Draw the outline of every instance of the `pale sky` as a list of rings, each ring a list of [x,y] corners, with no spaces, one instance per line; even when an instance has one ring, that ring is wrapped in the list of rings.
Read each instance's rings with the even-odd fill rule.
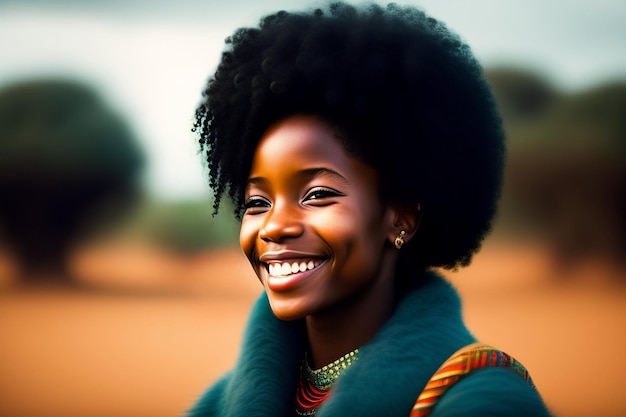
[[[46,76],[72,76],[91,84],[123,115],[133,128],[150,161],[145,180],[149,191],[158,198],[200,198],[208,192],[194,138],[190,131],[192,117],[204,83],[217,64],[225,37],[238,27],[256,25],[260,16],[279,9],[295,10],[321,3],[301,0],[183,0],[179,1],[119,0],[84,1],[80,0],[0,0],[0,87],[13,81]],[[613,79],[626,79],[626,1],[620,0],[471,0],[411,0],[397,3],[416,5],[445,23],[468,43],[484,66],[500,64],[519,64],[542,72],[561,89],[579,90]]]

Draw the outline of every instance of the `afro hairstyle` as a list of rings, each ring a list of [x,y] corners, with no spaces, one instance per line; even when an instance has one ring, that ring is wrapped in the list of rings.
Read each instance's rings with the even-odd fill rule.
[[[416,8],[390,4],[386,6],[371,4],[355,6],[339,2],[305,12],[278,12],[262,18],[258,27],[239,29],[229,38],[216,71],[208,82],[196,112],[194,127],[208,166],[209,184],[215,194],[214,211],[218,211],[223,195],[232,199],[238,219],[243,215],[245,187],[257,143],[271,124],[295,114],[313,115],[327,122],[339,132],[346,150],[374,168],[379,175],[381,199],[410,207],[421,207],[419,231],[401,252],[399,264],[452,269],[468,265],[491,226],[501,189],[505,147],[502,123],[491,91],[484,78],[482,69],[466,44],[440,22]]]

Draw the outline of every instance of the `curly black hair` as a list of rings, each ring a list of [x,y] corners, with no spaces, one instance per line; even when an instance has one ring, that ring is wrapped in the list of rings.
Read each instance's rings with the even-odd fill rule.
[[[452,269],[468,264],[490,227],[496,208],[501,186],[505,146],[502,125],[491,91],[483,77],[482,69],[467,45],[441,23],[418,9],[394,4],[354,6],[339,2],[323,8],[299,13],[279,12],[262,18],[258,28],[241,28],[227,39],[221,62],[203,92],[203,99],[197,110],[194,128],[208,163],[209,183],[215,194],[214,209],[218,211],[222,196],[227,195],[234,203],[236,217],[242,217],[245,185],[256,145],[268,127],[283,118],[297,114],[315,115],[338,129],[347,150],[373,167],[380,175],[381,199],[421,208],[421,223],[417,234],[403,249],[400,261],[411,259],[423,267],[441,267]]]

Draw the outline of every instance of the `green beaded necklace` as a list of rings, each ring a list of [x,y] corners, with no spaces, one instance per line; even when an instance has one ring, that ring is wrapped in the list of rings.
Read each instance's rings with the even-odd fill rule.
[[[314,416],[320,404],[328,398],[330,390],[343,371],[358,360],[358,349],[355,349],[328,365],[316,370],[311,369],[308,362],[306,352],[300,371],[300,379],[298,388],[296,392],[296,412],[298,416]]]

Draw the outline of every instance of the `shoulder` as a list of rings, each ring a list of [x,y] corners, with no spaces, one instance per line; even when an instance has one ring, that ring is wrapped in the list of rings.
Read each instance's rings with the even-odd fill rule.
[[[191,409],[186,412],[185,417],[193,417],[216,416],[220,415],[223,403],[224,392],[230,378],[230,372],[223,376],[201,395],[201,396]]]
[[[469,416],[550,416],[526,368],[509,354],[487,345],[476,343],[462,348],[445,361],[431,378],[419,397],[413,409],[412,416],[430,416],[434,417]]]
[[[524,416],[548,417],[550,414],[538,392],[520,376],[508,369],[502,368],[487,368],[478,371],[454,384],[442,397],[431,413],[431,417],[448,417],[461,416],[465,417],[478,416],[505,416],[509,417]]]

